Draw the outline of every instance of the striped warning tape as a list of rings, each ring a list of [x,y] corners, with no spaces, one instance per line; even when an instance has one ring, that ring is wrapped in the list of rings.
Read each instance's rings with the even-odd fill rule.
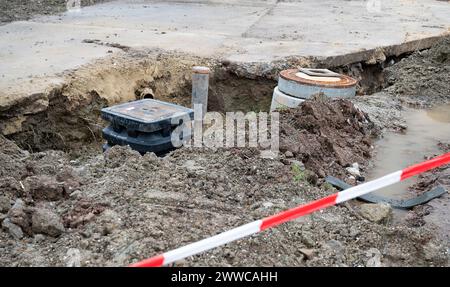
[[[338,193],[333,194],[318,200],[293,208],[263,219],[252,222],[191,244],[173,250],[130,265],[132,267],[156,267],[166,265],[185,258],[219,246],[264,230],[324,208],[349,200],[401,181],[413,176],[445,164],[450,163],[450,152],[416,165],[411,166],[402,170],[394,172],[372,181],[350,188]]]

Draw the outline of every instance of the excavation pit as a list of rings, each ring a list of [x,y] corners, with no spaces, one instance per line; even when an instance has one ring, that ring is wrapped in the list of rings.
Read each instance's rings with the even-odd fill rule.
[[[13,142],[1,139],[0,189],[2,193],[1,221],[9,217],[0,234],[0,242],[4,243],[0,260],[5,265],[33,266],[37,265],[124,266],[142,259],[207,237],[276,212],[329,195],[335,191],[320,183],[322,176],[331,171],[329,163],[339,172],[335,174],[346,180],[346,166],[362,159],[346,158],[348,147],[364,145],[359,154],[371,154],[370,131],[388,127],[371,121],[377,114],[370,112],[366,115],[354,108],[351,103],[343,100],[338,105],[309,102],[304,106],[305,112],[297,115],[294,111],[284,125],[328,152],[307,155],[295,150],[295,143],[282,152],[279,159],[262,159],[257,149],[237,148],[210,150],[206,149],[182,148],[162,158],[149,153],[143,156],[127,147],[114,147],[104,154],[100,153],[101,129],[107,124],[101,120],[100,110],[105,107],[138,99],[146,88],[151,90],[155,99],[190,106],[191,66],[202,64],[213,69],[210,84],[210,109],[221,112],[232,111],[268,110],[276,78],[272,74],[242,74],[243,66],[184,55],[147,55],[130,53],[117,58],[101,61],[68,74],[64,85],[56,87],[47,94],[35,96],[34,101],[28,101],[8,107],[1,115],[11,123],[17,118],[16,132],[7,135],[29,151],[18,148]],[[447,265],[446,246],[429,224],[416,227],[368,222],[360,218],[351,201],[350,207],[336,206],[261,234],[200,255],[178,264],[182,266],[238,266],[242,265],[277,266],[371,266],[375,254],[379,254],[383,266]],[[400,75],[422,61],[440,71],[446,65],[426,60],[435,51],[421,51],[391,67],[391,86],[379,93],[354,98],[360,107],[382,109],[388,104],[390,113],[398,107],[423,103],[420,96],[409,93],[389,94],[402,90],[419,90],[409,85],[417,84]],[[34,213],[55,219],[50,230],[39,228],[39,220],[33,224]],[[434,95],[435,85],[424,87],[428,102],[439,103],[449,98]],[[358,140],[340,142],[338,138],[353,139],[343,136],[356,130],[361,134]],[[19,241],[10,234],[15,230],[10,222],[23,230],[23,238]],[[305,256],[299,249],[313,249],[311,256]],[[360,164],[361,172],[366,172],[369,166]],[[13,220],[11,214],[23,214]],[[51,196],[42,196],[47,190]],[[340,158],[329,156],[339,154]]]

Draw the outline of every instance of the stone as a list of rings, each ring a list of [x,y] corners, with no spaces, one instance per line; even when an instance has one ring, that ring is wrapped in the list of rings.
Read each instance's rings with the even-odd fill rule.
[[[78,176],[73,169],[66,167],[61,170],[56,177],[57,182],[62,184],[65,194],[69,194],[75,191],[80,187],[80,183],[81,179]]]
[[[34,243],[39,243],[44,241],[45,240],[45,236],[41,234],[36,234],[33,239]]]
[[[182,165],[189,171],[195,171],[200,168],[196,165],[196,164],[195,160],[186,160],[184,164]]]
[[[365,203],[367,204],[362,204],[359,209],[359,212],[362,217],[372,222],[379,223],[387,223],[391,220],[392,214],[392,209],[390,205],[385,203],[379,203],[375,204]]]
[[[22,239],[24,236],[22,229],[17,225],[11,222],[9,218],[5,218],[2,223],[2,227],[6,230],[16,239]]]
[[[45,208],[40,208],[35,210],[32,216],[32,229],[34,233],[39,233],[48,235],[53,237],[57,237],[62,234],[65,230],[61,218],[57,214],[50,210]]]
[[[85,239],[84,239],[80,241],[80,245],[79,246],[84,249],[87,249],[89,246],[90,245],[89,240]]]
[[[20,226],[23,231],[28,234],[30,233],[30,224],[31,226],[30,218],[29,214],[27,212],[27,208],[25,204],[21,199],[17,199],[14,204],[10,209],[8,212],[8,217],[12,223],[17,225]]]
[[[76,190],[70,194],[70,198],[74,199],[78,199],[82,198],[82,192],[80,190]]]
[[[9,198],[5,196],[0,196],[0,213],[7,213],[11,207],[11,203]]]
[[[310,249],[300,248],[299,250],[304,256],[305,254],[306,259],[310,260],[311,259],[315,256],[316,250],[314,249]]]
[[[295,155],[290,151],[286,151],[285,154],[286,158],[291,158]]]
[[[27,188],[28,193],[32,196],[33,199],[38,200],[46,200],[55,201],[64,198],[66,193],[65,193],[63,185],[57,182],[56,178],[44,175],[39,176],[33,176],[29,177],[25,180],[25,184]]]
[[[264,208],[269,208],[273,206],[274,204],[271,202],[264,202],[263,205]]]
[[[356,177],[360,177],[361,175],[359,169],[360,168],[356,168],[352,166],[353,167],[348,167],[346,168],[347,172]]]
[[[301,234],[301,241],[306,247],[311,248],[315,246],[316,244],[312,238],[312,234],[308,232],[304,231]]]

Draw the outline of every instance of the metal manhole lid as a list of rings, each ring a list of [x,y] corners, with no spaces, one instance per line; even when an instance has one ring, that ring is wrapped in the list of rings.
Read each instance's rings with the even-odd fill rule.
[[[111,122],[117,122],[127,127],[146,132],[154,131],[163,128],[165,126],[170,125],[173,118],[181,118],[186,116],[193,117],[193,110],[182,106],[152,99],[144,99],[141,100],[125,103],[102,109],[102,114],[103,118]]]
[[[314,75],[308,74],[301,70],[297,69],[288,69],[280,72],[280,78],[288,81],[292,81],[299,84],[306,85],[322,87],[331,88],[347,88],[355,86],[357,84],[357,80],[345,75],[338,74],[330,71],[329,75],[326,74],[322,75]]]

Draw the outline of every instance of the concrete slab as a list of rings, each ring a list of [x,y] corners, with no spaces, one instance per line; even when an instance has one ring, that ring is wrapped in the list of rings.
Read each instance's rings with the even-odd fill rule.
[[[383,46],[396,46],[408,42],[413,43],[405,46],[404,50],[413,50],[431,45],[430,38],[450,32],[450,5],[448,1],[424,0],[361,1],[329,0],[277,1],[273,0],[245,1],[127,1],[121,0],[84,8],[79,12],[70,12],[60,15],[36,18],[30,21],[12,23],[0,27],[0,107],[29,94],[42,92],[50,83],[58,82],[61,73],[69,69],[74,69],[95,59],[104,57],[119,49],[93,43],[83,43],[84,39],[97,39],[104,42],[115,43],[131,47],[157,48],[182,51],[200,56],[215,57],[244,62],[272,61],[290,56],[327,58],[360,53],[360,58],[365,56],[360,52]]]

